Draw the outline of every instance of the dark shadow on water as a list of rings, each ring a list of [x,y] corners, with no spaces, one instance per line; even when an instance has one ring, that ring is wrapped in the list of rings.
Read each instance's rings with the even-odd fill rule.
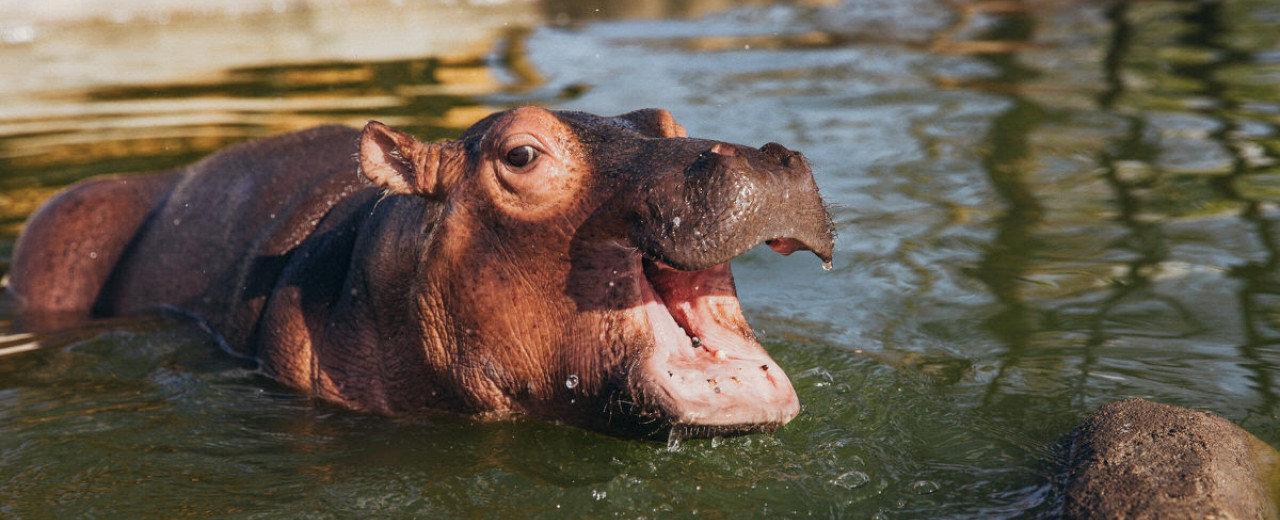
[[[1044,122],[1049,115],[1043,107],[1010,89],[1011,107],[992,119],[990,129],[983,140],[986,151],[981,163],[991,186],[1004,205],[1004,210],[995,220],[995,237],[986,248],[981,261],[967,273],[983,283],[1001,306],[1001,310],[983,320],[983,327],[1004,344],[997,373],[988,386],[982,401],[987,406],[999,397],[1006,373],[1019,365],[1033,335],[1040,327],[1040,311],[1020,293],[1025,277],[1032,268],[1032,259],[1040,247],[1034,233],[1043,219],[1044,209],[1029,182],[1027,168],[1033,159],[1028,139],[1036,127]],[[996,70],[995,81],[1008,85],[1015,85],[1035,79],[1038,73],[1018,62],[1016,50],[1007,52],[987,53],[976,56]],[[982,35],[981,40],[999,42],[1029,42],[1034,38],[1036,21],[1030,16],[1003,16]],[[1019,49],[1018,45],[1009,45],[1010,49]]]
[[[1219,101],[1221,105],[1206,111],[1220,126],[1209,137],[1231,153],[1231,168],[1229,174],[1211,179],[1210,184],[1223,198],[1239,203],[1242,228],[1249,229],[1265,253],[1264,259],[1231,266],[1227,276],[1240,281],[1237,294],[1244,342],[1237,348],[1252,387],[1261,400],[1259,406],[1250,408],[1251,412],[1262,417],[1273,417],[1280,402],[1280,394],[1275,387],[1275,375],[1280,369],[1280,365],[1273,361],[1275,348],[1280,345],[1280,331],[1273,325],[1277,299],[1268,306],[1267,299],[1280,297],[1280,249],[1277,245],[1278,233],[1274,209],[1268,213],[1265,201],[1242,194],[1236,185],[1261,169],[1250,165],[1245,159],[1244,142],[1237,136],[1241,130],[1238,117],[1231,115],[1242,108],[1221,79],[1226,67],[1252,61],[1253,57],[1226,44],[1232,31],[1232,26],[1225,18],[1222,3],[1205,2],[1185,15],[1185,21],[1192,29],[1182,38],[1185,44],[1212,49],[1216,58],[1201,64],[1180,64],[1173,68],[1180,76],[1201,80],[1203,87],[1200,94]],[[1264,148],[1271,161],[1278,159]],[[1270,122],[1269,127],[1275,132],[1277,126]]]
[[[1221,123],[1207,138],[1232,152],[1232,170],[1225,176],[1178,179],[1156,167],[1163,150],[1153,141],[1148,112],[1131,108],[1125,77],[1132,66],[1135,30],[1131,3],[1116,2],[1104,11],[1110,30],[1101,67],[1106,85],[1096,98],[1098,110],[1123,121],[1122,132],[1108,140],[1096,154],[1101,178],[1110,191],[1115,222],[1126,232],[1105,248],[1124,259],[1105,293],[1047,308],[1023,294],[1028,276],[1036,274],[1039,253],[1049,247],[1037,238],[1046,211],[1027,171],[1037,158],[1028,141],[1037,126],[1055,122],[1055,112],[1020,94],[1017,85],[1035,80],[1037,70],[1016,59],[1018,46],[1008,46],[1012,51],[981,54],[976,57],[992,66],[1012,106],[993,118],[984,142],[987,153],[982,163],[991,186],[1005,206],[994,222],[995,234],[979,262],[967,273],[983,284],[1001,308],[983,321],[983,327],[1004,345],[997,373],[988,385],[983,402],[986,406],[1001,398],[1006,378],[1030,356],[1036,334],[1048,331],[1081,329],[1086,336],[1074,361],[1077,371],[1069,395],[1075,408],[1087,412],[1102,351],[1123,335],[1114,326],[1125,319],[1126,308],[1137,303],[1155,304],[1184,325],[1163,338],[1190,339],[1210,331],[1214,324],[1200,322],[1192,301],[1158,288],[1154,277],[1170,259],[1172,243],[1160,218],[1168,192],[1152,188],[1175,182],[1205,182],[1218,196],[1241,207],[1239,218],[1265,252],[1265,260],[1233,265],[1227,275],[1240,281],[1238,293],[1245,343],[1237,348],[1253,390],[1262,399],[1255,412],[1272,416],[1279,401],[1273,375],[1278,370],[1272,351],[1280,341],[1275,335],[1273,300],[1280,291],[1276,273],[1280,266],[1274,213],[1264,201],[1241,194],[1236,185],[1260,169],[1245,162],[1236,114],[1241,107],[1221,78],[1225,69],[1253,58],[1224,44],[1232,28],[1223,22],[1220,3],[1204,3],[1182,15],[1188,29],[1178,37],[1179,44],[1212,51],[1215,59],[1169,66],[1176,75],[1201,88],[1179,95],[1208,97],[1221,103],[1191,110]],[[981,38],[1000,42],[1029,42],[1035,38],[1035,18],[1002,15]]]
[[[1149,271],[1167,256],[1167,249],[1158,225],[1142,219],[1143,203],[1138,191],[1150,180],[1143,178],[1131,178],[1120,171],[1124,163],[1152,164],[1157,151],[1145,141],[1145,119],[1140,116],[1124,116],[1126,130],[1120,138],[1109,143],[1098,153],[1103,179],[1111,190],[1118,223],[1128,230],[1127,234],[1109,246],[1114,249],[1129,251],[1133,259],[1126,263],[1124,270],[1111,285],[1111,294],[1081,308],[1071,305],[1056,309],[1057,313],[1069,312],[1086,316],[1088,335],[1083,347],[1080,372],[1074,392],[1076,404],[1083,410],[1086,406],[1094,367],[1100,359],[1098,351],[1113,337],[1106,327],[1113,312],[1126,301],[1146,297],[1159,297],[1150,290]],[[1107,88],[1098,96],[1099,108],[1105,111],[1114,111],[1117,102],[1125,92],[1123,77],[1125,61],[1132,42],[1132,25],[1127,21],[1129,4],[1117,3],[1107,11],[1107,18],[1112,27],[1103,68]],[[1177,301],[1164,301],[1185,317],[1190,317]]]

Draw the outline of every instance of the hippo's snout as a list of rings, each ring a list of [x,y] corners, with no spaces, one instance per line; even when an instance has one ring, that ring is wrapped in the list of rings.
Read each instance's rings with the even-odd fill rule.
[[[670,138],[642,140],[632,149],[646,161],[613,168],[633,172],[604,214],[623,217],[630,242],[640,251],[628,271],[636,273],[641,295],[637,313],[652,334],[652,348],[640,353],[629,378],[632,399],[653,424],[692,435],[720,435],[771,430],[789,422],[799,411],[799,400],[784,371],[756,340],[738,302],[729,261],[763,242],[784,255],[801,249],[813,251],[826,265],[831,261],[834,238],[831,223],[807,160],[798,152],[772,142],[758,148],[711,140]]]
[[[801,249],[811,250],[826,263],[830,262],[834,243],[833,228],[807,161],[801,153],[771,141],[758,149],[729,143],[682,139],[693,154],[684,166],[656,172],[634,206],[636,213],[631,230],[636,243],[651,258],[682,270],[695,271],[721,264],[763,242],[788,243],[785,253]]]

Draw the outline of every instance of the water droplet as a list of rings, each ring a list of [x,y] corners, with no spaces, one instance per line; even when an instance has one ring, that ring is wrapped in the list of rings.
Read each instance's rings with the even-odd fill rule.
[[[579,382],[579,377],[576,375],[570,375],[566,380],[565,384],[568,389],[575,389]]]
[[[37,31],[34,26],[27,24],[15,24],[17,25],[0,26],[0,42],[13,44],[33,42],[37,36]]]
[[[674,228],[678,228],[681,224],[682,220],[680,217],[675,217],[672,219],[672,223]]]
[[[832,484],[847,489],[855,489],[863,486],[870,482],[870,477],[864,472],[855,470],[841,474],[831,481]]]
[[[607,492],[600,490],[592,490],[592,497],[597,501],[605,499],[607,496]]]
[[[822,266],[824,270],[829,271],[833,269],[833,263],[830,261],[824,261]]]

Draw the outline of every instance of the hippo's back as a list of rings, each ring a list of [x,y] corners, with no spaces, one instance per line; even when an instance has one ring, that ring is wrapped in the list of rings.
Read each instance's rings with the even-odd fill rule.
[[[95,310],[99,314],[123,314],[160,306],[178,307],[208,319],[232,346],[245,345],[270,292],[296,247],[330,216],[335,206],[354,207],[376,194],[374,189],[360,179],[354,157],[360,131],[342,126],[324,126],[238,145],[219,152],[179,172],[179,180],[144,223],[102,291]]]

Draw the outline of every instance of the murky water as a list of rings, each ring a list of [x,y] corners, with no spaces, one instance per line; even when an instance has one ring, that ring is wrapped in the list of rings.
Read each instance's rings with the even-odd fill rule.
[[[390,419],[342,411],[298,396],[222,355],[194,325],[157,319],[117,321],[44,339],[42,350],[0,357],[0,516],[19,518],[120,517],[711,517],[986,518],[1051,516],[1062,471],[1057,445],[1079,419],[1103,402],[1134,396],[1219,412],[1276,446],[1280,441],[1280,31],[1280,5],[1263,0],[1184,3],[848,1],[758,2],[703,1],[591,2],[243,2],[189,12],[162,8],[169,2],[103,3],[99,13],[0,3],[0,247],[5,266],[23,218],[56,189],[85,176],[178,166],[234,142],[329,121],[358,125],[373,117],[426,138],[449,137],[490,111],[522,103],[614,114],[648,106],[666,107],[694,135],[755,144],[774,140],[806,152],[841,231],[834,270],[826,273],[812,256],[780,257],[763,247],[734,262],[743,304],[776,360],[792,374],[805,410],[776,435],[661,444],[623,441],[538,421],[483,423],[452,417]]]

